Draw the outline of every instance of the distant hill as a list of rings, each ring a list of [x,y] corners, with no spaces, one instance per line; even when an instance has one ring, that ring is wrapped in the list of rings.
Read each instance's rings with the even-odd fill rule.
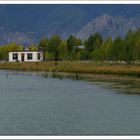
[[[14,41],[21,44],[30,44],[38,42],[41,37],[46,36],[50,37],[52,35],[57,34],[64,38],[66,38],[72,34],[81,38],[84,39],[95,32],[99,32],[104,36],[102,37],[112,36],[113,38],[119,35],[122,36],[130,29],[134,30],[140,27],[140,5],[68,5],[62,4],[60,5],[0,5],[0,44],[3,44]]]
[[[132,17],[128,18],[121,16],[111,17],[113,16],[107,15],[103,15],[101,16],[96,18],[92,21],[88,22],[77,34],[78,37],[84,39],[88,37],[92,34],[96,32],[97,32],[101,33],[104,38],[109,37],[107,36],[112,36],[110,37],[115,38],[117,36],[124,36],[125,33],[130,29],[135,30],[140,27],[140,19],[138,18],[134,18]]]

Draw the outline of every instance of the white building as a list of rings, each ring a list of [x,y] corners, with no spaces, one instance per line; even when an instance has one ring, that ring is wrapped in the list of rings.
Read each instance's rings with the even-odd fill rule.
[[[15,61],[24,62],[38,62],[43,61],[43,52],[39,51],[17,51],[13,52],[9,52],[9,62],[17,62]]]
[[[85,46],[83,45],[78,45],[80,46],[76,46],[76,48],[81,49],[85,49]]]

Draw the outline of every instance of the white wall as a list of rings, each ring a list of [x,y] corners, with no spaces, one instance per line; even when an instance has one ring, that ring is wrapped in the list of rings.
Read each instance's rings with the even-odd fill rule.
[[[13,53],[17,53],[18,55],[18,61],[21,61],[21,54],[24,53],[24,61],[27,62],[36,62],[43,61],[43,53],[42,52],[32,51],[23,52],[25,51],[21,52],[9,52],[9,62],[14,62],[17,60],[13,60]],[[32,53],[32,60],[28,60],[27,57],[28,52],[29,53]],[[38,53],[40,53],[41,57],[40,61],[39,59],[38,61]]]

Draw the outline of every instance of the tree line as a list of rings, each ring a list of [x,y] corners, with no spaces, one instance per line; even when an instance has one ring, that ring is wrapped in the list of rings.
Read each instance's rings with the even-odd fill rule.
[[[89,36],[86,40],[82,40],[72,35],[67,38],[68,39],[62,39],[59,35],[55,35],[50,38],[45,37],[41,39],[40,40],[38,44],[34,45],[30,45],[29,48],[31,50],[42,50],[44,53],[45,59],[48,60],[62,61],[63,60],[82,60],[101,61],[105,61],[124,62],[128,64],[134,63],[138,61],[140,61],[140,29],[134,31],[129,30],[125,35],[123,38],[119,36],[114,39],[110,37],[106,38],[108,39],[103,39],[101,35],[97,32],[94,34]],[[0,59],[3,60],[7,60],[8,58],[8,52],[11,51],[19,51],[23,50],[24,47],[15,43],[12,43],[1,46],[0,47]],[[81,45],[85,46],[84,50],[82,47],[82,49],[77,46]]]

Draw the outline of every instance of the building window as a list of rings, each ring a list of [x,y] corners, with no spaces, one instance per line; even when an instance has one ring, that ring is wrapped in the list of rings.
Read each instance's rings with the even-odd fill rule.
[[[17,53],[13,53],[13,60],[18,60],[18,54]]]
[[[40,60],[41,56],[40,52],[39,54],[38,52],[38,60]]]
[[[32,60],[32,53],[28,53],[27,55],[27,59],[30,60]]]

